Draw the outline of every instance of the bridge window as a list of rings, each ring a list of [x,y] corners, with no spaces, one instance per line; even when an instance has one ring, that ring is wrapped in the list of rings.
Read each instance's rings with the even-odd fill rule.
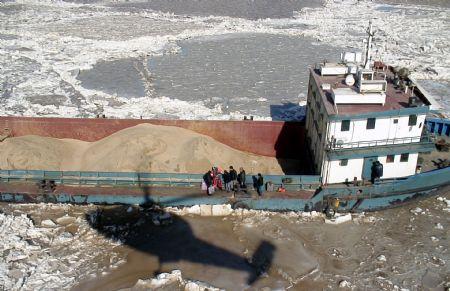
[[[410,126],[415,126],[417,123],[417,115],[409,115],[409,119],[408,124]]]
[[[387,155],[386,159],[386,163],[394,163],[395,157],[395,155]]]
[[[350,125],[350,120],[342,120],[341,123],[341,131],[349,131]]]
[[[341,159],[339,163],[340,166],[347,166],[348,164],[348,159]]]
[[[376,118],[368,118],[367,120],[366,129],[373,129],[375,128]]]
[[[393,122],[394,124],[398,124],[398,119],[394,119]]]
[[[409,157],[409,153],[403,153],[402,155],[401,153],[400,162],[408,162]]]

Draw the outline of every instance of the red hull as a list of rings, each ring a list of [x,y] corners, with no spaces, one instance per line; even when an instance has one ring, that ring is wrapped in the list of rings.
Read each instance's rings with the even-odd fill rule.
[[[218,141],[240,150],[261,155],[280,158],[300,158],[304,150],[305,127],[303,123],[297,122],[262,121],[212,121],[190,120],[116,119],[102,119],[62,118],[24,117],[0,117],[0,129],[9,129],[13,136],[35,135],[58,138],[69,138],[87,141],[96,141],[123,129],[144,123],[181,127],[210,136]]]

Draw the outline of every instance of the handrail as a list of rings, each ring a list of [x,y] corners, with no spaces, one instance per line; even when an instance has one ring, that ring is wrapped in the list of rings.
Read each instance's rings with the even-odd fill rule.
[[[151,173],[129,172],[107,172],[85,171],[54,171],[32,170],[0,170],[0,181],[6,182],[21,181],[30,181],[53,180],[56,184],[69,185],[94,185],[117,186],[147,186],[151,185],[175,187],[179,186],[198,187],[203,178],[203,174],[173,173]],[[321,180],[320,176],[298,175],[264,175],[265,182],[270,181],[276,186],[280,186],[283,182],[287,189],[293,190],[306,189],[314,189],[321,184]],[[246,174],[246,185],[253,185],[252,174]]]
[[[409,137],[389,139],[376,140],[364,141],[351,142],[347,143],[339,143],[334,140],[327,142],[327,150],[351,149],[355,148],[372,147],[391,145],[403,144],[418,143],[431,143],[432,139],[430,135],[426,134],[420,136]]]
[[[394,193],[416,191],[435,188],[444,185],[450,184],[450,167],[445,167],[447,168],[438,169],[406,177],[383,180],[370,186],[349,186],[344,188],[338,185],[331,185],[324,187],[322,197],[333,196],[338,197],[351,196],[354,198],[370,198],[390,196]]]

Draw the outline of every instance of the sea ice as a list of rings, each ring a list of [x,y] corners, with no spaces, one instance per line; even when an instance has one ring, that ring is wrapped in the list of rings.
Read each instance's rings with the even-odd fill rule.
[[[145,10],[127,10],[113,9],[100,3],[89,4],[30,0],[21,2],[19,10],[16,3],[5,2],[0,7],[0,22],[8,24],[0,27],[0,85],[0,115],[87,117],[102,113],[109,117],[207,119],[241,119],[249,113],[248,104],[253,102],[262,106],[278,102],[269,96],[255,95],[246,103],[231,109],[222,104],[211,102],[216,96],[192,100],[182,100],[176,96],[155,93],[155,73],[142,66],[131,80],[137,84],[129,97],[118,88],[104,92],[96,86],[84,86],[77,77],[98,64],[133,59],[143,64],[156,56],[183,54],[178,43],[189,39],[201,45],[201,38],[222,37],[227,35],[258,34],[272,35],[275,43],[271,42],[277,52],[282,48],[276,49],[276,36],[302,41],[307,37],[313,38],[323,46],[353,49],[363,48],[361,41],[369,19],[373,19],[375,31],[374,57],[390,64],[409,67],[416,79],[439,79],[445,87],[450,77],[450,31],[447,27],[450,11],[447,7],[407,4],[391,5],[369,1],[344,0],[340,1],[326,0],[324,7],[304,8],[296,12],[294,18],[274,19],[248,19],[223,16],[184,16]],[[248,88],[265,88],[270,80],[273,84],[277,73],[284,77],[275,82],[280,89],[272,93],[277,94],[288,87],[282,84],[286,78],[281,67],[272,72],[273,67],[258,70],[271,76],[267,81],[248,77]],[[301,119],[304,114],[301,105],[291,110],[282,106],[285,115],[276,117],[282,119]],[[238,90],[234,95],[239,102],[246,84],[237,84],[229,83]],[[271,114],[251,112],[257,119],[271,119]],[[299,68],[289,68],[289,75],[305,70],[307,65],[302,63]],[[294,96],[297,102],[305,92],[288,91],[287,94]],[[319,54],[306,60],[311,63],[323,61]],[[217,81],[201,83],[205,87],[218,85]],[[317,43],[313,42],[307,46],[312,51],[324,51],[315,49]],[[238,70],[236,79],[238,83],[245,79]],[[174,93],[180,84],[168,84]],[[436,99],[448,104],[446,97]],[[299,84],[305,85],[307,81],[298,79]],[[209,91],[201,88],[198,94]],[[256,60],[254,67],[263,62]]]

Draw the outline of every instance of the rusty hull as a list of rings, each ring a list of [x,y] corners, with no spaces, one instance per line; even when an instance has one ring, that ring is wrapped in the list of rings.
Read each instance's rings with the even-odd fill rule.
[[[34,135],[58,138],[69,138],[92,142],[99,140],[123,129],[144,123],[159,125],[175,126],[191,130],[201,134],[207,135],[222,143],[239,150],[270,157],[299,159],[303,154],[305,146],[305,127],[303,122],[257,121],[183,120],[137,119],[113,119],[91,118],[59,118],[37,117],[18,117],[2,116],[0,120],[0,131],[9,130],[13,137],[28,135]]]

